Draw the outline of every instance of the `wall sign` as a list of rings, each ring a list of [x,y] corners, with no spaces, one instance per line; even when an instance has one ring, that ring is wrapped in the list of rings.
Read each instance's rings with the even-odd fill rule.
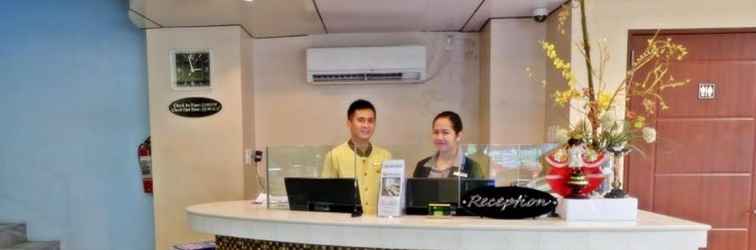
[[[173,102],[169,105],[169,111],[174,114],[184,117],[203,117],[212,115],[221,111],[222,107],[221,103],[213,99],[202,97],[189,97],[177,100]]]
[[[699,84],[699,90],[698,99],[701,100],[714,99],[716,96],[716,85],[713,83],[707,82],[703,82]]]
[[[462,207],[476,215],[485,217],[501,219],[516,219],[531,218],[552,212],[556,207],[558,203],[557,199],[550,194],[545,192],[533,189],[520,187],[484,187],[469,191],[462,196]]]

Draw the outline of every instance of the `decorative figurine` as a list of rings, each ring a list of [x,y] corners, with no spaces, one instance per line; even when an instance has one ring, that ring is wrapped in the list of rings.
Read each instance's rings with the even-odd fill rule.
[[[566,198],[582,199],[587,198],[589,194],[598,188],[605,178],[599,166],[607,160],[603,152],[596,153],[588,149],[578,140],[574,139],[570,139],[566,145],[558,149],[547,155],[545,160],[551,166],[549,173],[546,177],[547,181],[554,192]]]

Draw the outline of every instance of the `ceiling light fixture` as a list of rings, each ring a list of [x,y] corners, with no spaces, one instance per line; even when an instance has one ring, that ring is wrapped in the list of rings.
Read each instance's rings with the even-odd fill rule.
[[[254,1],[255,0],[244,0],[242,1],[249,2],[250,3]]]

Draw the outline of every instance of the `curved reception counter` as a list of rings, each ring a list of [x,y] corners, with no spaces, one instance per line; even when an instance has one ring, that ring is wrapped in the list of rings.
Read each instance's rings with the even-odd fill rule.
[[[216,235],[220,250],[255,249],[355,249],[427,249],[482,250],[493,249],[530,250],[603,250],[607,249],[624,250],[645,250],[654,249],[677,250],[695,250],[706,247],[707,235],[710,226],[644,211],[640,211],[636,222],[568,222],[558,218],[546,218],[519,220],[499,220],[474,217],[450,217],[436,218],[424,216],[406,216],[387,218],[371,216],[351,217],[350,214],[296,211],[269,209],[259,205],[254,205],[249,201],[233,201],[195,205],[187,208],[189,222],[194,231]]]

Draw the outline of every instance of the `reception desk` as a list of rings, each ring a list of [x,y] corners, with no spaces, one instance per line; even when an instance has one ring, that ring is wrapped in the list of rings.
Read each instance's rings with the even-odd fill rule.
[[[193,230],[219,236],[224,240],[244,239],[323,246],[347,246],[351,249],[361,248],[486,250],[491,249],[565,250],[569,249],[582,250],[646,250],[653,249],[676,250],[695,250],[706,247],[707,235],[710,226],[640,210],[637,222],[567,222],[558,218],[546,218],[519,220],[499,220],[471,217],[434,218],[423,216],[405,216],[394,218],[384,218],[372,216],[352,217],[348,214],[281,210],[269,209],[259,205],[254,205],[249,201],[232,201],[195,205],[187,208],[189,222]]]

